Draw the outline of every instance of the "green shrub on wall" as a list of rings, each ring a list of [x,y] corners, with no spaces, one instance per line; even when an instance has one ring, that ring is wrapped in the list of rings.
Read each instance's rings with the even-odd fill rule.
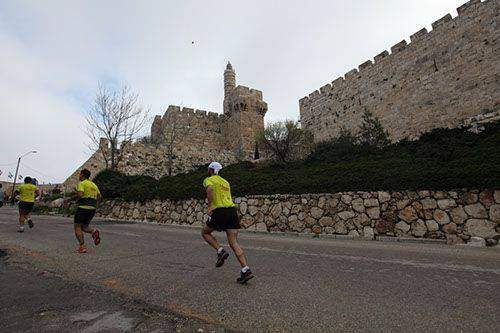
[[[320,144],[315,151],[304,161],[292,162],[286,165],[263,165],[257,166],[249,162],[244,162],[226,167],[221,171],[221,175],[231,183],[233,195],[238,196],[258,194],[283,194],[320,193],[359,190],[389,190],[434,189],[445,190],[459,188],[500,188],[500,123],[488,124],[483,132],[475,134],[462,129],[438,129],[424,135],[418,141],[405,141],[379,148],[340,139]],[[206,175],[206,167],[203,166],[192,172],[171,177],[166,176],[158,180],[145,176],[126,176],[117,172],[105,171],[99,174],[95,180],[100,187],[105,198],[118,198],[128,201],[145,201],[155,199],[173,199],[200,198],[204,197],[202,183]]]

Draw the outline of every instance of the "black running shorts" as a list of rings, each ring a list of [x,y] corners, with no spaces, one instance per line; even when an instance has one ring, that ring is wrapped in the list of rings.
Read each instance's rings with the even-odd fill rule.
[[[78,207],[75,213],[74,219],[74,223],[76,224],[80,224],[85,227],[89,225],[91,221],[95,214],[96,210],[94,209],[85,209]]]
[[[236,207],[226,207],[214,209],[210,218],[207,222],[207,226],[212,229],[219,231],[224,231],[230,229],[239,229],[241,228],[237,211]]]
[[[25,215],[29,214],[32,212],[34,205],[34,203],[33,202],[29,202],[19,201],[18,205],[19,211],[20,214]]]

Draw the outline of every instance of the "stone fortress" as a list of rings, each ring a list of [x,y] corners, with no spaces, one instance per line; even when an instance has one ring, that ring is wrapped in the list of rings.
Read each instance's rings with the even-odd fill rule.
[[[236,75],[232,65],[228,62],[224,75],[224,91],[223,114],[209,112],[176,106],[169,106],[164,116],[156,116],[151,127],[151,139],[153,143],[161,143],[168,144],[175,140],[176,146],[185,147],[194,147],[198,150],[232,151],[241,155],[245,159],[253,158],[256,148],[255,139],[257,132],[264,128],[264,116],[267,111],[267,103],[263,102],[262,92],[244,86],[236,85]],[[174,140],[172,136],[178,137]]]
[[[468,122],[472,117],[481,120],[492,118],[496,119],[500,118],[500,99],[499,0],[471,0],[457,9],[459,15],[454,18],[449,14],[433,23],[431,32],[423,29],[411,35],[409,44],[404,40],[391,47],[391,53],[384,51],[374,57],[374,61],[369,60],[330,83],[313,92],[299,101],[301,125],[313,133],[316,141],[324,141],[338,136],[342,128],[356,134],[364,112],[368,111],[378,118],[385,129],[387,129],[392,140],[397,141],[403,138],[415,139],[421,134],[439,127],[452,128]]]
[[[458,16],[454,18],[449,14],[433,23],[431,32],[423,29],[411,35],[409,44],[404,40],[391,47],[391,53],[385,51],[339,78],[299,100],[301,126],[313,133],[316,142],[328,140],[337,136],[343,128],[355,134],[361,123],[363,113],[368,110],[379,119],[394,142],[404,138],[415,139],[421,134],[440,127],[470,126],[500,119],[500,51],[498,42],[500,31],[498,24],[500,0],[471,0],[458,8]],[[168,108],[163,116],[156,116],[151,127],[151,136],[149,142],[126,143],[120,148],[125,150],[124,158],[118,165],[118,170],[131,175],[144,174],[158,178],[166,174],[182,173],[213,160],[217,160],[226,165],[242,160],[252,160],[258,151],[254,135],[264,127],[264,117],[268,109],[260,91],[236,85],[236,73],[229,62],[224,73],[224,97],[222,114],[172,106]],[[82,167],[89,168],[94,174],[105,168],[101,152],[97,151]],[[77,183],[77,170],[65,183],[68,189]],[[109,150],[109,142],[101,140],[100,150]]]
[[[240,160],[250,160],[255,158],[258,151],[255,138],[257,133],[264,128],[264,117],[267,111],[267,103],[263,101],[262,92],[245,86],[236,85],[236,73],[229,62],[224,72],[224,97],[222,114],[170,105],[163,116],[159,115],[155,117],[151,127],[150,139],[145,141],[131,142],[124,143],[120,148],[123,152],[123,157],[118,164],[118,170],[130,175],[148,175],[157,178],[169,174],[173,175],[191,170],[197,166],[209,163],[214,160],[220,161],[224,165],[235,163]],[[105,168],[105,162],[102,153],[108,154],[110,149],[108,140],[101,139],[99,149],[77,170],[63,183],[68,190],[77,184],[79,170],[85,167],[89,169],[94,175]]]

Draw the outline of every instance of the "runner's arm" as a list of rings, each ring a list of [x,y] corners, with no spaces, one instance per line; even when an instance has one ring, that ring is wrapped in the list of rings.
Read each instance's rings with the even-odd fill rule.
[[[213,200],[213,196],[214,192],[212,186],[207,186],[206,189],[207,196],[208,202],[208,212],[209,216],[211,214],[213,209],[212,206]]]

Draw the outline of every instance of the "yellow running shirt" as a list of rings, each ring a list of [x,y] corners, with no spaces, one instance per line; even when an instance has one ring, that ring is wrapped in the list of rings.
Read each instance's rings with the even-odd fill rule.
[[[227,207],[234,207],[235,205],[232,200],[231,192],[229,183],[224,179],[218,175],[214,175],[209,177],[204,180],[203,185],[206,188],[210,186],[213,190],[213,196],[212,207],[213,209]]]
[[[25,183],[21,184],[18,188],[19,194],[20,192],[19,199],[19,200],[24,202],[33,203],[35,202],[35,192],[39,189],[34,185],[30,183],[29,184]]]
[[[86,179],[78,183],[77,188],[77,192],[83,192],[83,196],[78,200],[79,208],[88,209],[96,209],[97,199],[100,194],[100,192],[96,184],[88,179]]]

